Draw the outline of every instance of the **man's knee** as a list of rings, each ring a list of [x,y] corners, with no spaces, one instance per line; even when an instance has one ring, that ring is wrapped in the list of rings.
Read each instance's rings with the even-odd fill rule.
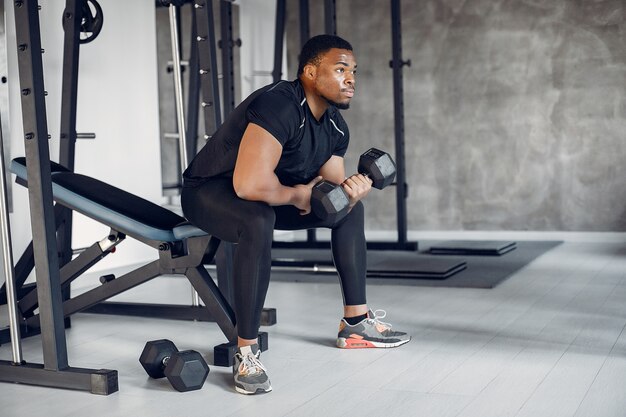
[[[355,216],[364,217],[364,204],[360,201],[358,201],[353,207],[350,212],[349,215],[351,214]]]
[[[272,239],[276,218],[275,212],[268,204],[260,202],[253,202],[248,208],[242,217],[240,225],[240,235],[245,234],[249,237],[257,236],[261,239]]]
[[[365,212],[363,203],[359,200],[352,208],[346,216],[330,227],[333,229],[344,228],[347,226],[349,228],[360,227],[362,228],[364,224],[364,214]]]

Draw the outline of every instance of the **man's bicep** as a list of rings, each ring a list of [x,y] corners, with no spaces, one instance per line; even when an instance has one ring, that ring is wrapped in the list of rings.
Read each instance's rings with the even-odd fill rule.
[[[241,141],[233,175],[235,184],[244,182],[269,180],[275,178],[274,171],[280,159],[282,152],[282,146],[278,140],[266,130],[256,124],[250,123],[246,129]]]
[[[345,178],[345,173],[344,158],[336,155],[334,155],[319,169],[319,174],[327,180],[338,184],[343,182]]]

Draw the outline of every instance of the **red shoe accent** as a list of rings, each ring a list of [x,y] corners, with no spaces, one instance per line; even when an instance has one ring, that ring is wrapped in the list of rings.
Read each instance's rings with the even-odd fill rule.
[[[347,349],[362,348],[376,348],[376,346],[372,343],[366,340],[363,340],[362,336],[356,335],[351,335],[351,337],[345,339],[346,343],[345,347],[343,347]]]

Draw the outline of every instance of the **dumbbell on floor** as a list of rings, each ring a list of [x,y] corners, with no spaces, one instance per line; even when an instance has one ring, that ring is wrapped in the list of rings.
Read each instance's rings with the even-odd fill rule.
[[[149,376],[156,379],[167,377],[168,380],[175,389],[182,392],[200,389],[204,383],[209,373],[209,368],[205,360],[199,352],[191,350],[179,351],[172,341],[165,339],[160,339],[147,342],[140,356],[139,361]]]

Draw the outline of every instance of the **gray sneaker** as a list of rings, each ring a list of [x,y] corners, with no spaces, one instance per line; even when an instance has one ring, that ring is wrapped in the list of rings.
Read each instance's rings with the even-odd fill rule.
[[[337,344],[339,348],[351,349],[358,348],[388,348],[400,346],[410,341],[411,337],[405,333],[391,330],[391,324],[379,321],[386,316],[385,310],[377,310],[373,312],[369,309],[367,318],[355,325],[350,325],[343,318],[340,323]]]
[[[238,348],[234,358],[233,372],[236,391],[243,394],[253,394],[270,392],[272,389],[266,370],[259,360],[260,352],[258,345],[255,344],[250,346]]]

